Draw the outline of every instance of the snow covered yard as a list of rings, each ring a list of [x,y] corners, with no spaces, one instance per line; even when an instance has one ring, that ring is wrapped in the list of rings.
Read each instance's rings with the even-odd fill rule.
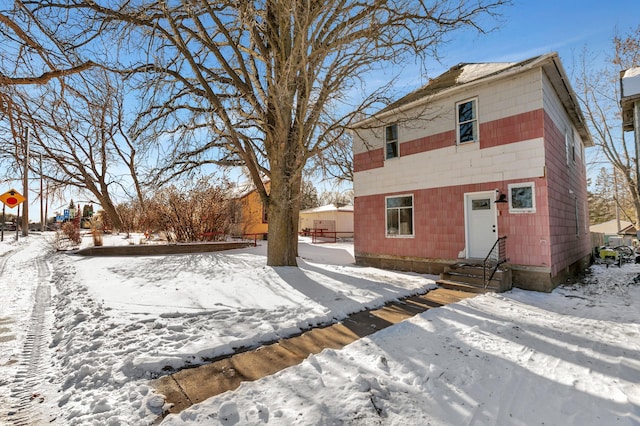
[[[266,246],[223,252],[202,254],[128,257],[84,257],[52,252],[51,236],[30,236],[17,243],[8,242],[3,248],[8,264],[4,269],[12,274],[3,278],[24,306],[12,316],[22,319],[15,332],[20,335],[7,346],[6,362],[16,367],[22,361],[18,353],[28,331],[28,315],[38,279],[51,283],[51,308],[47,324],[51,328],[50,355],[46,368],[40,368],[44,383],[37,393],[47,395],[39,406],[44,418],[65,424],[152,424],[162,412],[162,399],[150,392],[148,380],[178,368],[201,363],[207,359],[234,352],[236,348],[251,347],[292,334],[313,326],[341,319],[348,314],[433,287],[435,278],[412,274],[381,271],[353,266],[352,244],[313,245],[302,242],[300,249],[300,268],[266,268]],[[25,269],[36,269],[32,258],[45,259],[48,272],[40,276]],[[129,244],[122,236],[110,236],[104,244]],[[12,375],[20,372],[15,368],[0,369],[9,385]]]
[[[243,384],[238,390],[221,395],[166,419],[163,424],[292,424],[471,425],[640,425],[640,286],[633,281],[640,273],[638,265],[626,265],[620,269],[595,266],[583,283],[562,287],[548,295],[517,290],[502,295],[488,294],[430,311],[356,342],[340,351],[328,350],[311,357],[302,364],[256,382]]]
[[[327,350],[300,364],[165,418],[163,424],[394,424],[635,425],[640,424],[640,285],[633,281],[640,273],[640,266],[626,265],[622,268],[593,267],[584,281],[544,294],[515,290],[499,295],[484,295],[431,311],[358,341],[339,351]],[[0,245],[1,287],[7,297],[0,304],[0,318],[11,324],[13,340],[0,340],[0,385],[7,390],[19,386],[21,346],[28,340],[29,308],[35,297],[36,280],[51,282],[51,302],[45,321],[48,342],[41,358],[34,404],[47,423],[65,425],[144,425],[157,423],[165,400],[149,387],[149,379],[182,367],[295,333],[302,329],[432,287],[435,277],[355,267],[351,244],[300,245],[300,269],[265,267],[265,246],[208,254],[111,258],[88,258],[52,252],[45,235]],[[128,243],[115,235],[105,244]],[[0,402],[11,401],[11,392],[2,392]]]

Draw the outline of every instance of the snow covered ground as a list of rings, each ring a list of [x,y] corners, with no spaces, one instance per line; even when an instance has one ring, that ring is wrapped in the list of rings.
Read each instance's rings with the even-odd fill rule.
[[[0,424],[26,415],[35,423],[69,425],[146,425],[159,423],[165,400],[153,392],[148,381],[158,375],[248,346],[255,346],[390,300],[432,288],[436,277],[355,267],[351,243],[313,245],[304,240],[300,246],[300,268],[267,268],[264,246],[216,253],[188,255],[89,258],[53,252],[49,233],[0,244]],[[479,296],[453,305],[432,310],[353,343],[342,350],[327,350],[275,375],[253,382],[164,419],[163,424],[174,424],[427,425],[640,425],[640,285],[633,280],[640,275],[640,265],[617,267],[594,266],[583,282],[558,288],[550,294],[520,291]],[[122,236],[111,236],[105,244],[128,244]]]

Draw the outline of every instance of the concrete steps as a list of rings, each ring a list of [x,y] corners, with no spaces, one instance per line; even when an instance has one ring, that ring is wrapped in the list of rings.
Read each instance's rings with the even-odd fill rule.
[[[484,271],[483,266],[479,264],[463,263],[459,263],[446,267],[437,283],[440,287],[455,290],[475,293],[496,292],[500,292],[509,291],[512,287],[512,275],[511,270],[507,264],[500,265],[500,266],[488,284],[486,289],[484,283]],[[487,270],[487,274],[491,274],[491,270]]]

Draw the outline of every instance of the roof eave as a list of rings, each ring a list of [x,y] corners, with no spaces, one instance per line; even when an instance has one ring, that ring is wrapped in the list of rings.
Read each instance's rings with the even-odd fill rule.
[[[540,66],[545,70],[556,90],[583,140],[587,148],[595,145],[586,125],[586,121],[577,102],[577,97],[572,89],[557,52],[551,52],[540,56],[531,61],[523,61],[495,74],[479,78],[470,82],[451,87],[400,106],[391,110],[373,116],[354,124],[353,128],[359,128],[375,120],[384,123],[384,119],[421,106],[436,99],[447,96],[457,91],[466,90],[477,85],[486,83],[506,78],[524,71],[533,69]],[[556,73],[556,79],[552,78],[551,73]]]
[[[549,79],[562,103],[565,108],[583,141],[584,147],[592,147],[595,145],[586,124],[586,120],[578,103],[577,96],[572,88],[566,73],[559,59],[557,53],[554,53],[542,67]]]
[[[554,56],[557,56],[557,53],[553,52],[539,56],[536,60],[529,62],[523,61],[497,73],[482,77],[472,81],[444,89],[436,93],[429,95],[387,111],[375,114],[368,118],[355,123],[353,127],[356,128],[375,120],[382,121],[387,117],[396,115],[421,106],[436,99],[447,96],[458,91],[466,90],[471,87],[485,83],[509,77],[528,69],[532,69]],[[519,66],[522,62],[526,62]]]

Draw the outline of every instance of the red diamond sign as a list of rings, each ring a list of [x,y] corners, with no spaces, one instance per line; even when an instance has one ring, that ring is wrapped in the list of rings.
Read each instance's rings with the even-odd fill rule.
[[[12,189],[1,195],[0,194],[0,199],[7,207],[12,208],[25,201],[25,197],[23,196],[15,190]]]

